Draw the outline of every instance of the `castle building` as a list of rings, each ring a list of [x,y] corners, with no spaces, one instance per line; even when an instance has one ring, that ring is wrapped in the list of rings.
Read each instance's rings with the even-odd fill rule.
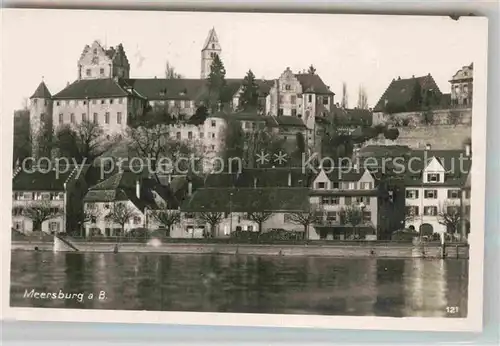
[[[470,107],[472,106],[473,80],[473,62],[469,66],[464,66],[454,74],[450,81],[451,85],[451,104],[455,106],[461,106]]]
[[[42,122],[55,131],[64,126],[76,126],[84,121],[91,121],[100,125],[108,136],[123,135],[132,118],[140,116],[150,107],[165,107],[170,114],[180,119],[187,121],[207,99],[209,92],[207,82],[213,60],[223,52],[214,27],[209,32],[201,51],[201,79],[130,78],[130,64],[122,44],[115,47],[105,48],[97,41],[85,46],[77,64],[77,79],[53,96],[42,81],[31,99],[30,117],[32,121],[33,131],[39,131]],[[259,109],[255,115],[282,117],[294,117],[307,127],[306,144],[314,148],[316,117],[332,110],[334,94],[318,75],[313,73],[294,73],[288,68],[276,79],[256,81],[259,95]],[[234,112],[240,111],[240,95],[242,91],[243,78],[239,79],[226,78],[227,86],[233,96],[230,108]],[[208,148],[216,147],[211,143],[205,143]],[[187,123],[184,126],[194,126]]]

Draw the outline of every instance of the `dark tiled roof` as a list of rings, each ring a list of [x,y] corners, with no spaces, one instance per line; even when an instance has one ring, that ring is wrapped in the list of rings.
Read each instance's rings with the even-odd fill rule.
[[[203,185],[206,188],[229,187],[234,187],[239,176],[235,173],[221,173],[219,174],[209,174],[205,177]]]
[[[60,167],[58,172],[54,169],[46,173],[44,168],[37,169],[33,168],[33,172],[26,170],[21,170],[13,176],[12,189],[14,191],[64,191],[64,183],[70,183],[73,179],[80,178],[77,173],[80,168],[72,166],[67,170]],[[82,170],[81,175],[85,175],[90,165],[86,165]]]
[[[258,187],[288,187],[289,180],[290,178],[291,187],[309,187],[315,174],[309,171],[302,172],[302,168],[261,168],[259,169],[244,169],[242,173],[239,175],[235,184],[239,187]]]
[[[44,98],[49,99],[52,97],[45,83],[42,81],[37,88],[34,93],[30,98],[30,99],[37,98]]]
[[[464,150],[411,150],[410,155],[411,158],[416,158],[411,162],[412,170],[421,170],[435,157],[437,158],[440,164],[444,167],[445,171],[451,172],[459,174],[461,169],[463,171],[460,175],[468,173],[471,166],[472,158],[466,156]],[[462,168],[459,166],[462,160]],[[426,157],[427,162],[424,162]]]
[[[361,196],[374,197],[379,195],[380,193],[377,189],[374,189],[370,190],[311,190],[309,194],[312,196],[347,196],[345,197],[354,196]]]
[[[220,118],[227,120],[248,121],[261,122],[265,122],[267,123],[270,119],[268,116],[260,115],[256,112],[252,112],[242,111],[240,112],[229,113],[225,112],[218,112],[214,114],[211,115],[211,117],[215,117]]]
[[[267,211],[275,212],[284,211],[306,211],[309,207],[309,200],[308,195],[309,189],[305,188],[206,188],[197,190],[181,207],[181,210],[188,212],[200,212],[204,211],[223,212],[229,212],[229,210],[236,212]]]
[[[212,28],[209,32],[208,36],[207,37],[203,46],[203,47],[202,51],[208,48],[208,45],[213,41],[218,41],[218,39],[214,28]]]
[[[353,167],[349,169],[347,168],[342,168],[325,169],[325,172],[330,181],[335,182],[357,182],[363,175],[366,169],[359,167],[361,168],[355,168]],[[322,172],[318,172],[315,178],[320,174]]]
[[[393,79],[392,81],[374,108],[374,111],[383,111],[385,107],[385,100],[386,100],[393,105],[400,106],[404,106],[410,101],[414,94],[414,89],[418,81],[423,91],[433,89],[439,94],[441,93],[432,76],[429,73],[429,75],[404,79]]]
[[[106,79],[99,79],[77,80],[52,97],[55,99],[75,99],[117,97],[123,97],[135,94],[131,91],[127,93],[126,86],[123,81],[118,81],[114,79],[108,78]]]
[[[304,74],[297,74],[294,76],[298,79],[302,86],[303,92],[313,92],[317,94],[325,94],[332,95],[334,94],[327,86],[323,81],[319,75],[315,74],[306,73]]]
[[[275,127],[279,127],[283,126],[286,127],[290,127],[305,128],[306,127],[302,119],[292,116],[272,116],[270,117],[273,121],[268,124],[271,126]]]

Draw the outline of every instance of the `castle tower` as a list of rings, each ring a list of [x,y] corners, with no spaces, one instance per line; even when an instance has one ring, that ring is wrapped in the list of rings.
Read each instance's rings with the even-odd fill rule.
[[[45,156],[49,157],[50,153],[44,143],[50,138],[46,137],[50,135],[52,127],[52,96],[43,80],[37,88],[34,93],[30,98],[30,128],[32,139],[32,156],[36,158],[38,157]]]
[[[214,28],[212,28],[209,33],[201,51],[201,79],[207,79],[210,73],[210,68],[214,57],[221,54],[221,47],[219,43],[217,35]]]
[[[78,61],[78,74],[77,76],[78,80],[85,79],[104,79],[117,77],[122,78],[129,78],[130,72],[130,64],[122,44],[115,47],[105,48],[96,39],[90,46],[86,44]]]

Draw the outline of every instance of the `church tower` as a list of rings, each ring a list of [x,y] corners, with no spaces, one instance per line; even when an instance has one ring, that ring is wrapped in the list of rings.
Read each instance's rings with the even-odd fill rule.
[[[30,130],[32,138],[32,156],[36,158],[43,156],[49,157],[50,153],[47,148],[43,145],[43,142],[47,141],[52,129],[52,96],[43,80],[37,88],[34,93],[30,98]]]
[[[211,65],[214,57],[221,54],[221,47],[219,43],[217,35],[214,28],[212,28],[209,33],[201,51],[201,79],[205,79],[209,77]]]

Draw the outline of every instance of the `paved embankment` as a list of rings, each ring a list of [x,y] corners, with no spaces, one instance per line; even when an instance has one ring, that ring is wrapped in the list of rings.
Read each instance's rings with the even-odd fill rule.
[[[288,244],[284,245],[278,244],[255,244],[185,243],[165,243],[158,246],[153,246],[143,243],[119,243],[118,252],[190,254],[226,254],[290,256],[319,256],[342,257],[374,257],[397,258],[416,258],[420,257],[435,258],[441,258],[441,248],[438,242],[424,245],[377,243],[363,242],[365,243],[347,244]],[[83,242],[76,242],[75,245],[80,252],[113,252],[115,248],[115,243]],[[12,250],[25,250],[32,251],[36,248],[40,251],[53,251],[53,244],[48,242],[42,242],[12,241]],[[465,245],[447,244],[446,249],[446,258],[469,258],[469,247]]]

